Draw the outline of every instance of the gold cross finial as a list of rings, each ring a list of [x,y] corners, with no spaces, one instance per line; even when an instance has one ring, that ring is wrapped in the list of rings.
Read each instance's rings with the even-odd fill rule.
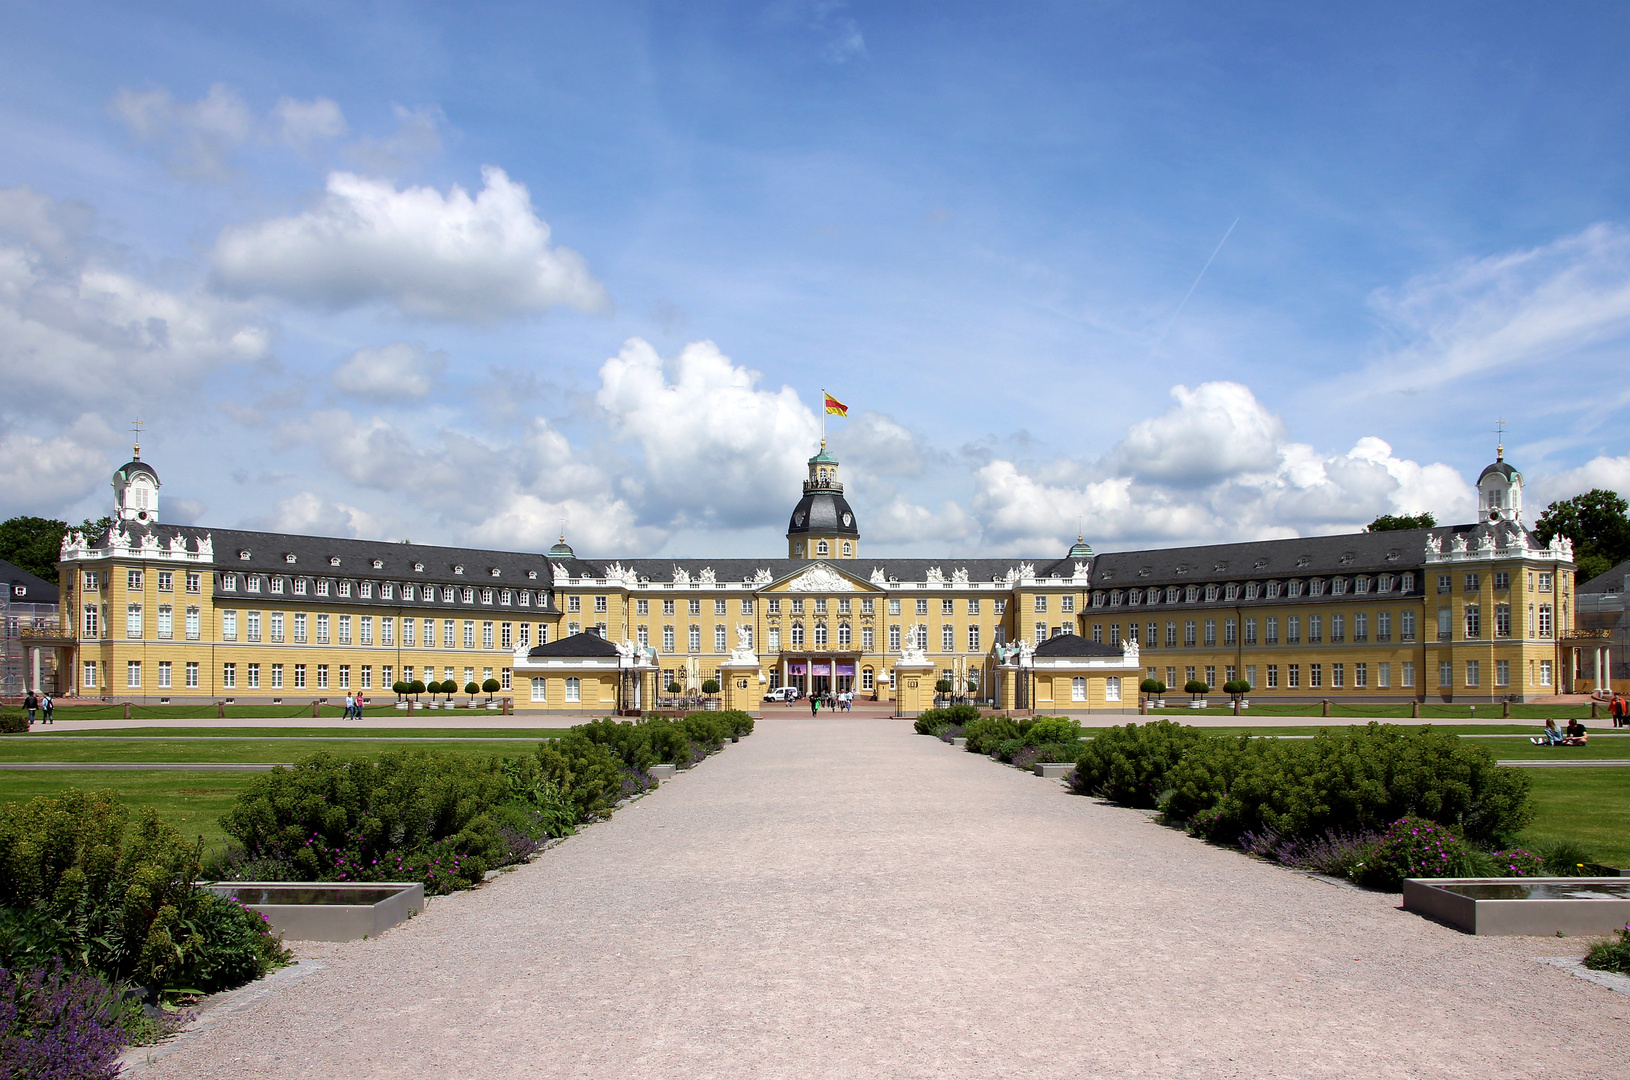
[[[1503,429],[1507,423],[1502,419],[1497,419],[1496,423],[1497,443],[1497,460],[1503,460]]]
[[[144,421],[138,418],[132,421],[132,425],[131,429],[135,436],[133,451],[133,456],[139,460],[140,448],[139,438]]]

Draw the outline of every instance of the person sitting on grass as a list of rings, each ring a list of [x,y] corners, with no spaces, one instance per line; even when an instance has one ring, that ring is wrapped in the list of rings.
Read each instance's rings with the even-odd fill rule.
[[[1564,741],[1561,732],[1557,729],[1554,719],[1547,718],[1545,722],[1545,728],[1542,734],[1530,740],[1534,745],[1561,745]]]
[[[1566,728],[1566,736],[1563,741],[1563,745],[1580,746],[1588,744],[1588,731],[1581,721],[1576,718],[1570,720]]]

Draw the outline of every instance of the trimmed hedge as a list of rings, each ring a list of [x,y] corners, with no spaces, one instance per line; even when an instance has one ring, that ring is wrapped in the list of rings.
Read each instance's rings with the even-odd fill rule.
[[[956,705],[948,707],[926,710],[918,715],[914,722],[914,729],[919,734],[938,736],[945,728],[954,726],[961,727],[974,723],[980,719],[980,713],[976,707],[967,705]]]
[[[1467,840],[1490,847],[1508,843],[1532,820],[1529,777],[1519,770],[1498,766],[1491,751],[1446,733],[1376,724],[1336,732],[1325,730],[1309,740],[1211,736],[1164,721],[1139,728],[1133,725],[1100,735],[1085,748],[1071,782],[1076,791],[1098,793],[1129,806],[1160,807],[1171,820],[1187,822],[1193,834],[1235,843],[1248,833],[1293,838],[1381,831],[1402,818],[1417,817],[1454,828]]]

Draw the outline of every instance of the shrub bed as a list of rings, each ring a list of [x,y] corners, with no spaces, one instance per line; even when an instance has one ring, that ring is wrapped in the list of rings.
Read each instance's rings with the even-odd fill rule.
[[[930,709],[918,715],[914,722],[915,731],[919,734],[939,736],[950,727],[965,727],[980,719],[980,713],[976,707],[967,705],[957,705],[944,708]]]
[[[1630,975],[1630,925],[1617,931],[1617,939],[1609,939],[1595,943],[1584,960],[1584,966],[1593,970],[1613,972]]]
[[[1077,768],[1070,776],[1070,787],[1078,793],[1100,795],[1114,802],[1133,807],[1151,809],[1156,807],[1158,797],[1169,788],[1167,776],[1190,749],[1207,736],[1198,729],[1163,720],[1140,726],[1134,723],[1100,732],[1084,746],[1077,760]]]

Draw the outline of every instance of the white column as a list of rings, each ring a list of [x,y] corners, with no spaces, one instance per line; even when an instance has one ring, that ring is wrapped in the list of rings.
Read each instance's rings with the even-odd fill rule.
[[[1602,655],[1602,671],[1601,680],[1603,689],[1611,692],[1611,646],[1603,646],[1601,651]]]

